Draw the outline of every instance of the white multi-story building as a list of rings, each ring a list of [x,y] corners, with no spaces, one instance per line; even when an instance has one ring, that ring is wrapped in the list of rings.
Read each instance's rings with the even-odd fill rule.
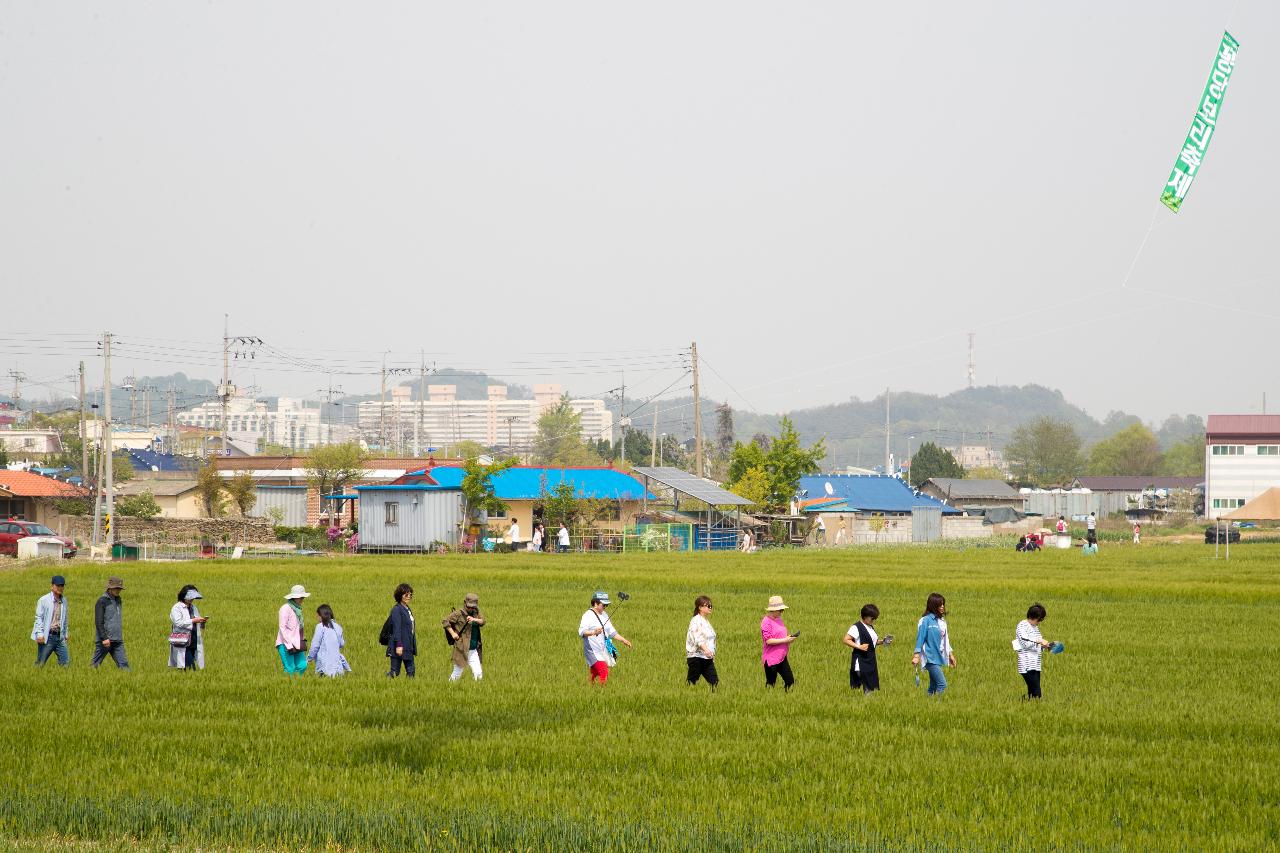
[[[322,422],[320,409],[306,406],[303,400],[280,397],[275,410],[270,410],[266,403],[237,395],[228,402],[226,428],[230,438],[255,443],[260,440],[295,450],[310,450],[318,445],[347,440],[349,430]],[[223,408],[219,401],[210,401],[176,416],[178,423],[218,431],[222,429]]]
[[[1205,511],[1208,518],[1213,519],[1240,507],[1269,488],[1280,485],[1280,415],[1210,415],[1208,419],[1205,455]]]
[[[380,399],[359,403],[358,423],[361,434],[370,446],[383,446],[403,452],[418,448],[436,447],[440,449],[461,441],[472,441],[487,447],[530,449],[542,414],[560,401],[563,391],[559,384],[534,385],[534,400],[509,400],[507,386],[487,386],[487,400],[458,400],[456,385],[429,385],[427,401],[411,400],[412,388],[404,386],[394,388],[384,404]],[[571,399],[568,404],[581,418],[581,438],[591,441],[611,437],[614,418],[602,399]]]
[[[961,467],[966,471],[981,468],[995,468],[1003,472],[1008,473],[1008,467],[1002,452],[984,445],[964,445],[959,447],[948,447],[944,449],[951,453]]]

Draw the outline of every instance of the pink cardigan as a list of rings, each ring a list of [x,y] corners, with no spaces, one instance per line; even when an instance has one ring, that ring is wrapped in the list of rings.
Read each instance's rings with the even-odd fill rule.
[[[279,610],[279,626],[275,646],[284,645],[287,651],[298,651],[303,649],[303,628],[300,620],[290,604],[286,602]]]

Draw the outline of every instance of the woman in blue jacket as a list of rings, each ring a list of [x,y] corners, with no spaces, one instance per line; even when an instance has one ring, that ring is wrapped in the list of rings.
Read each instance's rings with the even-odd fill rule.
[[[956,662],[949,640],[947,625],[944,617],[946,609],[945,599],[940,593],[932,593],[928,596],[925,612],[919,623],[912,661],[913,665],[919,666],[923,663],[929,678],[928,695],[939,694],[945,690],[947,685],[942,666],[947,665],[955,667]]]
[[[414,618],[409,605],[413,595],[413,588],[408,583],[400,583],[392,594],[396,602],[391,610],[389,618],[391,623],[390,639],[387,648],[387,654],[390,659],[389,677],[398,677],[402,664],[407,677],[411,678],[415,676],[416,630]]]

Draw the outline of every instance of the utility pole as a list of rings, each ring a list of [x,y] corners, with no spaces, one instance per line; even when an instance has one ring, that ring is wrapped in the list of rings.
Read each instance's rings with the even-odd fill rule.
[[[385,410],[386,400],[386,377],[387,373],[386,362],[386,352],[384,352],[382,360],[381,373],[379,423],[379,452],[385,457],[386,433],[386,414]]]
[[[425,380],[427,373],[425,366],[425,352],[420,349],[420,364],[419,391],[415,422],[414,445],[414,453],[415,457],[421,456],[421,440],[423,433],[423,420],[426,396],[425,391]]]
[[[890,392],[887,386],[885,394],[885,440],[884,463],[884,472],[886,476],[892,476],[891,468],[890,429]]]
[[[169,439],[167,449],[170,456],[175,456],[178,452],[178,442],[176,422],[176,410],[175,387],[172,382],[168,385],[167,394],[167,431]]]
[[[110,374],[112,334],[104,331],[103,340],[104,364],[104,417],[103,434],[105,439],[102,454],[102,460],[104,468],[104,480],[105,502],[103,511],[105,523],[103,542],[109,553],[114,541],[114,526],[113,522],[114,506],[112,417],[111,405],[112,389]]]
[[[221,452],[225,454],[228,444],[228,420],[229,402],[234,392],[230,384],[229,371],[229,354],[230,348],[229,325],[229,315],[224,313],[223,366],[222,382],[218,389],[218,393],[221,400]]]
[[[14,387],[13,396],[13,406],[15,411],[14,420],[15,426],[21,422],[21,408],[20,404],[21,396],[21,383],[27,379],[26,375],[22,371],[11,369],[8,372],[8,376],[13,379]]]
[[[704,476],[703,458],[703,439],[700,395],[699,362],[696,341],[691,343],[691,356],[693,375],[695,451],[695,476],[700,477]]]
[[[620,433],[620,454],[622,462],[625,464],[626,460],[626,429],[629,423],[629,419],[625,416],[625,369],[622,373],[622,383],[620,387],[620,407],[619,411]]]
[[[137,389],[135,383],[134,377],[130,376],[125,379],[124,388],[128,389],[130,396],[130,412],[129,427],[131,431],[136,428],[136,415]]]
[[[656,468],[657,462],[658,436],[658,410],[655,404],[653,412],[653,427],[651,453],[651,466]]]
[[[79,418],[82,449],[81,471],[82,487],[86,487],[90,480],[90,476],[88,464],[88,438],[86,426],[85,391],[85,367],[82,360],[79,364]]]

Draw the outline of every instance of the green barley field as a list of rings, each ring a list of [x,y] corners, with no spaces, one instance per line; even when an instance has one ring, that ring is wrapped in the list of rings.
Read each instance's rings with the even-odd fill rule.
[[[1227,564],[1199,544],[1107,547],[1096,559],[1071,551],[1023,555],[996,549],[895,548],[709,555],[394,557],[115,565],[0,565],[0,836],[10,848],[41,849],[73,844],[100,849],[715,849],[740,850],[1104,848],[1257,850],[1280,847],[1279,545],[1238,545]],[[274,648],[276,610],[294,582],[311,589],[307,613],[327,601],[345,629],[353,674],[340,680],[284,678]],[[925,597],[934,590],[946,594],[957,661],[946,695],[930,700],[916,684],[907,659]],[[589,686],[575,626],[597,586],[632,597],[610,609],[618,630],[633,641],[604,690]],[[488,620],[484,681],[447,684],[450,663],[438,620],[469,591],[476,591]],[[72,613],[71,668],[33,668],[32,615],[53,569],[65,570]],[[167,671],[167,614],[179,586],[198,583],[209,622],[204,673]],[[881,607],[878,629],[899,639],[880,655],[883,691],[871,697],[850,694],[844,634],[865,601]],[[377,635],[399,581],[413,584],[420,649],[417,680],[389,680]],[[125,636],[134,671],[90,670],[93,602],[116,571],[125,577]],[[769,594],[786,597],[788,627],[802,630],[791,656],[798,683],[789,695],[763,687],[757,624]],[[1048,607],[1044,636],[1065,641],[1067,653],[1045,660],[1043,701],[1026,703],[1009,639],[1033,600]],[[713,596],[722,683],[717,693],[684,685],[684,636],[696,594]]]

